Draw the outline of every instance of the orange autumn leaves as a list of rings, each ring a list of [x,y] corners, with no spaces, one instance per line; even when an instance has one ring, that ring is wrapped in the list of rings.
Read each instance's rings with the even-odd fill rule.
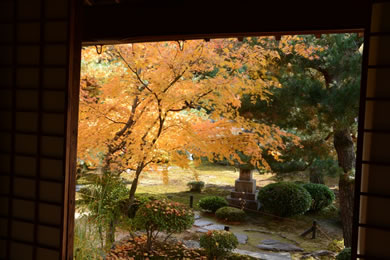
[[[193,215],[193,212],[189,209],[181,204],[177,202],[170,202],[163,200],[155,200],[145,205],[146,208],[152,210],[150,211],[158,212],[169,217],[169,215],[183,216],[188,215]],[[144,216],[148,216],[147,212],[143,212]]]
[[[240,151],[249,156],[253,165],[268,167],[261,154],[264,150],[276,155],[285,147],[283,136],[292,136],[277,127],[263,124],[244,117],[238,113],[241,103],[240,98],[246,94],[259,97],[265,100],[270,96],[268,89],[272,86],[280,87],[279,82],[267,74],[267,68],[279,58],[276,51],[233,39],[221,39],[208,42],[197,40],[185,42],[183,50],[174,42],[141,43],[111,46],[105,46],[102,55],[97,55],[93,47],[83,49],[80,109],[78,157],[90,161],[119,173],[131,169],[149,169],[158,167],[162,164],[172,164],[188,168],[189,158],[187,153],[192,153],[196,161],[205,156],[210,160],[226,158],[232,163],[242,160],[235,151]],[[306,55],[307,50],[297,50]]]

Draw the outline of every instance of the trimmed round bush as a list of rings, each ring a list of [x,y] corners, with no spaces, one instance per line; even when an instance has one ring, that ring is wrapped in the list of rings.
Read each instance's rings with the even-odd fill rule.
[[[258,199],[265,211],[278,216],[285,217],[297,215],[305,213],[310,207],[312,199],[310,193],[300,185],[290,182],[281,182],[277,183],[273,183],[266,186],[261,189],[258,194]]]
[[[226,207],[219,208],[215,213],[216,217],[223,220],[228,221],[237,222],[245,220],[246,214],[243,210],[237,208],[231,207],[226,206]]]
[[[208,196],[199,200],[199,206],[203,209],[210,212],[215,213],[218,209],[223,207],[228,206],[228,202],[224,198],[216,196]]]
[[[208,232],[200,237],[200,246],[205,249],[207,256],[211,259],[222,259],[230,252],[238,246],[238,241],[236,237],[233,233],[227,231],[221,230],[213,230]]]
[[[312,203],[310,209],[310,211],[319,211],[325,208],[330,205],[331,205],[335,198],[333,191],[329,189],[326,185],[313,183],[307,183],[302,185],[310,194],[312,198]]]
[[[205,184],[203,181],[190,181],[192,182],[188,182],[187,185],[190,189],[190,191],[195,192],[202,192],[200,191],[204,188]]]
[[[350,260],[351,258],[351,248],[345,248],[336,256],[336,260]]]

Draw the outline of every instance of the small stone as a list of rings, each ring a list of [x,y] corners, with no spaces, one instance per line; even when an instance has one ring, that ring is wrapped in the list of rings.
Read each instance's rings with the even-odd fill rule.
[[[213,222],[201,219],[197,219],[196,221],[195,219],[194,226],[200,227],[203,227],[209,225],[214,224]]]
[[[241,244],[246,244],[248,239],[248,236],[244,234],[233,233],[237,238],[238,242]]]
[[[305,251],[301,248],[295,245],[281,242],[276,240],[269,239],[267,240],[263,240],[262,243],[257,246],[259,248],[264,250],[277,251],[299,252],[301,252]]]
[[[200,214],[198,213],[200,212],[194,212],[194,219],[197,220],[201,218]]]
[[[215,224],[211,225],[203,226],[202,228],[209,230],[224,230],[224,227],[226,226],[218,224]]]

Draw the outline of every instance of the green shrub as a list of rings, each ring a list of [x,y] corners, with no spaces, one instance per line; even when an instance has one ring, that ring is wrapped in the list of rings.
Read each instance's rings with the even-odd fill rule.
[[[312,203],[310,209],[312,211],[319,211],[327,207],[327,206],[331,205],[335,198],[334,192],[330,190],[326,185],[313,183],[307,183],[302,186],[310,193],[310,194],[312,198]]]
[[[176,202],[171,201],[166,199],[160,200],[153,200],[141,206],[137,211],[134,220],[134,224],[136,228],[146,231],[147,237],[147,247],[150,251],[154,239],[157,233],[162,231],[169,235],[173,233],[179,233],[193,226],[194,220],[194,215],[191,209],[189,209],[186,205]]]
[[[307,191],[300,185],[290,182],[279,182],[270,184],[259,190],[258,199],[265,211],[275,215],[285,217],[302,214],[306,212],[310,207],[312,199],[308,191]]]
[[[336,256],[336,260],[350,260],[351,258],[351,248],[345,248]]]
[[[227,231],[221,230],[212,230],[214,231],[209,231],[205,234],[200,237],[200,246],[205,249],[206,253],[210,259],[215,259],[213,258],[221,259],[238,246],[238,241],[236,237],[233,233]]]
[[[202,209],[215,213],[219,208],[223,207],[228,206],[228,202],[224,198],[216,196],[208,196],[199,200],[199,205]]]
[[[202,192],[200,191],[204,188],[205,184],[203,181],[190,181],[192,182],[188,182],[187,185],[190,189],[190,191],[195,192]]]
[[[215,213],[216,217],[223,220],[235,222],[241,221],[245,219],[246,213],[242,210],[237,208],[231,207],[226,206],[226,207],[219,208]]]

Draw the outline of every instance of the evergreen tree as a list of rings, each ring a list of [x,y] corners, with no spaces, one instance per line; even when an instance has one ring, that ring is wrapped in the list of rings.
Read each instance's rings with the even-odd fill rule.
[[[291,144],[282,155],[283,162],[281,163],[270,158],[268,162],[273,170],[280,173],[309,168],[315,178],[315,174],[324,169],[340,173],[339,184],[339,191],[341,218],[343,225],[343,233],[346,246],[351,246],[352,240],[352,223],[354,191],[355,146],[360,87],[361,59],[360,49],[363,39],[354,34],[328,34],[317,38],[313,36],[303,36],[287,41],[277,41],[270,38],[263,40],[256,38],[248,40],[251,44],[278,50],[279,57],[275,67],[271,67],[268,72],[270,76],[277,77],[283,87],[276,86],[270,90],[271,94],[270,100],[264,101],[257,99],[253,103],[253,97],[245,96],[242,100],[241,114],[263,123],[274,124],[295,134],[301,138],[301,147]],[[302,51],[296,52],[302,47],[308,50],[309,55],[302,55]],[[340,171],[334,165],[333,160],[337,160]],[[285,48],[291,48],[291,52],[286,52]],[[320,178],[315,182],[321,182]]]

